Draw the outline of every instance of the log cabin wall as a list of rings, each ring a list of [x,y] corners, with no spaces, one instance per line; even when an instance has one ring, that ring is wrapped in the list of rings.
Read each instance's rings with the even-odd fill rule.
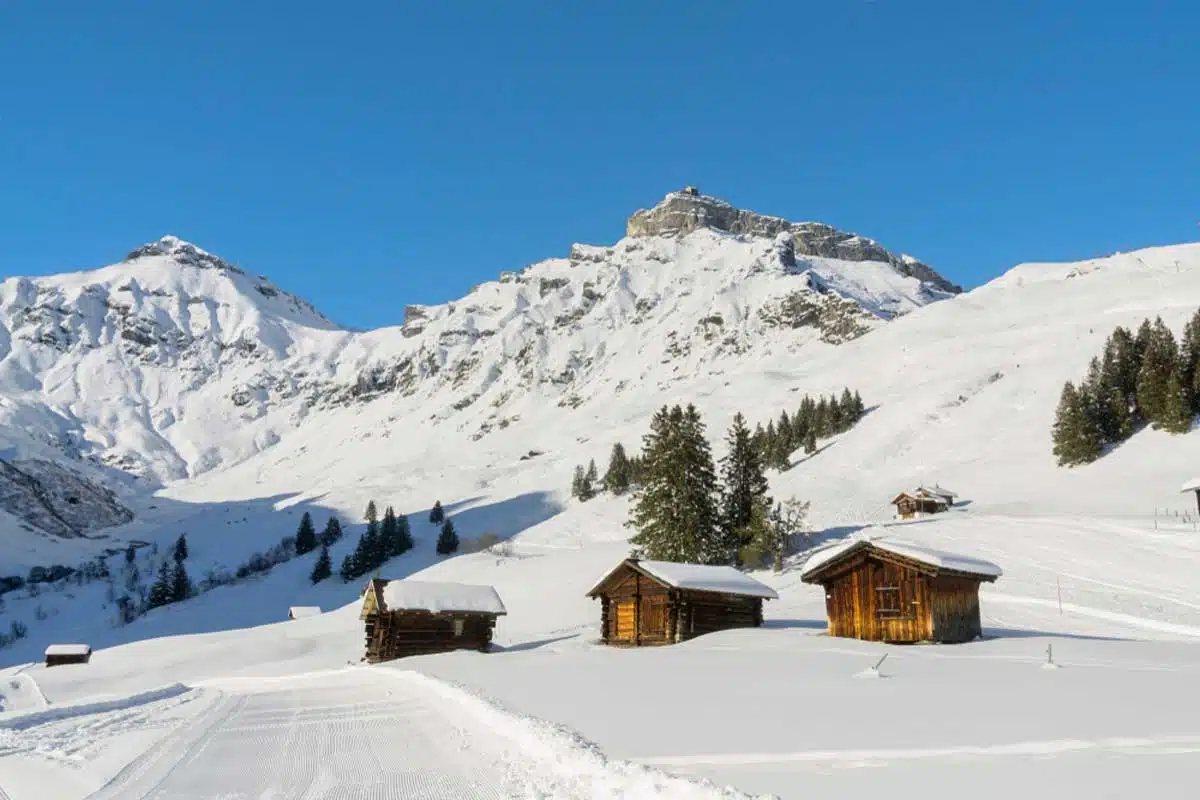
[[[371,614],[366,621],[366,656],[369,663],[377,663],[407,656],[436,653],[462,649],[487,651],[491,641],[496,618],[489,614],[449,613],[435,614],[424,611],[394,611]]]
[[[932,609],[933,627],[931,640],[946,643],[954,643],[970,641],[982,635],[981,617],[979,602],[979,581],[958,577],[939,577],[932,580]]]
[[[761,598],[705,592],[688,591],[680,593],[686,613],[681,615],[676,641],[684,641],[708,633],[737,628],[760,627],[763,621]]]
[[[847,568],[825,584],[827,612],[829,621],[829,635],[876,641],[899,642],[916,642],[931,639],[933,634],[933,622],[928,581],[925,576],[913,569],[863,556],[847,564]]]

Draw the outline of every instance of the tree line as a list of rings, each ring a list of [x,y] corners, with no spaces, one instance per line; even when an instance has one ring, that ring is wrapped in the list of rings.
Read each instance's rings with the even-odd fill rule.
[[[1157,316],[1153,322],[1145,318],[1135,334],[1123,327],[1117,327],[1107,339],[1102,354],[1091,359],[1086,376],[1078,384],[1069,381],[1064,384],[1051,432],[1053,454],[1060,466],[1073,466],[1093,462],[1103,454],[1106,447],[1125,441],[1146,425],[1175,434],[1189,432],[1195,414],[1200,413],[1200,313],[1199,309],[1185,326],[1181,342],[1177,342],[1170,328]]]
[[[835,395],[816,398],[804,395],[796,411],[790,415],[784,410],[777,419],[769,420],[765,427],[759,422],[751,436],[751,441],[758,453],[764,468],[783,471],[791,467],[791,454],[802,448],[807,455],[815,454],[817,440],[850,430],[865,415],[865,407],[859,392],[845,388],[839,397]],[[582,501],[590,500],[603,490],[618,496],[644,483],[646,472],[645,455],[629,456],[621,443],[615,443],[612,449],[606,471],[601,478],[594,458],[586,465],[576,465],[572,479],[571,496]]]

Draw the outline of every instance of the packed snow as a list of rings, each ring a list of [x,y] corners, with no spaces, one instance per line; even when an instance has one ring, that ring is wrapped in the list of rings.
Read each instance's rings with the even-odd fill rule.
[[[390,580],[383,585],[382,599],[387,610],[419,610],[433,613],[452,612],[471,612],[501,615],[507,613],[504,605],[494,587],[458,583],[409,580]]]
[[[29,632],[0,655],[0,790],[11,800],[81,800],[86,797],[347,796],[724,797],[959,797],[967,784],[974,798],[1132,796],[1151,787],[1164,798],[1190,798],[1200,777],[1200,589],[1200,519],[1181,487],[1200,459],[1200,437],[1143,430],[1093,464],[1070,470],[1055,467],[1048,434],[1063,381],[1079,379],[1113,327],[1160,315],[1178,333],[1200,302],[1200,245],[1161,248],[1075,265],[1020,266],[988,286],[872,324],[870,333],[836,346],[808,330],[761,328],[759,311],[800,276],[769,270],[769,243],[700,231],[677,240],[630,240],[577,259],[543,263],[447,305],[418,310],[402,335],[341,333],[296,307],[285,319],[293,354],[327,386],[353,385],[369,365],[426,350],[440,371],[412,395],[396,388],[306,411],[264,379],[241,417],[222,404],[254,369],[280,377],[273,353],[195,374],[195,387],[130,355],[116,371],[18,342],[0,376],[26,388],[0,397],[6,448],[62,452],[29,431],[87,429],[90,455],[142,451],[170,481],[160,490],[120,489],[138,519],[100,539],[53,539],[12,524],[3,529],[1,574],[117,550],[107,561],[118,588],[135,569],[150,576],[187,532],[192,576],[235,565],[296,532],[301,513],[341,517],[347,535],[329,549],[335,565],[353,550],[369,499],[410,516],[416,548],[380,568],[387,578],[491,587],[504,602],[491,653],[458,652],[363,667],[362,581],[309,583],[314,553],[117,626],[105,579],[5,592],[0,629],[22,622]],[[569,498],[574,465],[604,461],[615,441],[635,452],[653,411],[665,403],[696,403],[718,456],[733,413],[764,424],[808,394],[859,390],[870,411],[857,425],[770,477],[772,497],[811,500],[811,537],[780,573],[752,573],[775,593],[763,628],[728,631],[663,648],[619,649],[599,645],[599,606],[586,592],[629,553],[628,497]],[[822,589],[802,583],[802,571],[821,546],[842,547],[864,531],[946,558],[948,553],[1004,568],[980,593],[984,639],[963,645],[899,647],[827,637]],[[945,513],[899,522],[888,502],[901,489],[946,482],[961,494]],[[439,499],[469,553],[439,558],[428,510]],[[89,641],[90,663],[46,668],[38,662],[50,643]],[[38,284],[6,281],[1,306],[33,315]],[[604,297],[554,333],[554,318],[580,310],[585,283]],[[869,263],[834,267],[884,282],[900,279]],[[454,387],[454,366],[474,352],[481,365]],[[78,468],[105,482],[114,468],[83,457]],[[288,609],[305,604],[329,611],[289,621]],[[217,319],[245,308],[242,294],[214,310]],[[121,551],[130,537],[145,540],[128,567]],[[715,314],[730,337],[704,338]],[[141,263],[138,281],[153,287],[156,271]]]

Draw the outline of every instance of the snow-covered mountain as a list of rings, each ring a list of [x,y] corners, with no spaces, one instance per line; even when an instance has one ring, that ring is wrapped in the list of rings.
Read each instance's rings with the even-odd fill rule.
[[[38,278],[11,278],[0,284],[0,451],[9,465],[0,475],[0,507],[21,527],[59,536],[82,536],[129,519],[122,497],[241,463],[303,430],[320,430],[327,412],[387,399],[396,418],[417,418],[476,440],[532,414],[548,401],[569,409],[605,402],[638,384],[667,388],[701,373],[716,374],[748,359],[797,354],[848,342],[924,305],[953,296],[959,289],[910,256],[896,257],[871,240],[813,223],[794,223],[737,209],[688,189],[630,217],[628,236],[610,247],[572,246],[567,258],[550,259],[476,287],[463,299],[437,306],[407,306],[403,325],[361,334],[342,329],[301,298],[170,235],[135,250],[122,262],[99,270]]]

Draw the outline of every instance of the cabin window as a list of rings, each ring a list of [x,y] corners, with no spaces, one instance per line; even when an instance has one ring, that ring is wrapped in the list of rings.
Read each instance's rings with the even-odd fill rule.
[[[877,619],[911,619],[915,617],[916,610],[915,606],[916,592],[912,574],[892,565],[878,565],[873,571],[873,583],[875,587]]]
[[[461,619],[455,619],[453,624],[454,626],[454,635],[457,637],[461,637],[464,633],[465,624],[465,620]]]

